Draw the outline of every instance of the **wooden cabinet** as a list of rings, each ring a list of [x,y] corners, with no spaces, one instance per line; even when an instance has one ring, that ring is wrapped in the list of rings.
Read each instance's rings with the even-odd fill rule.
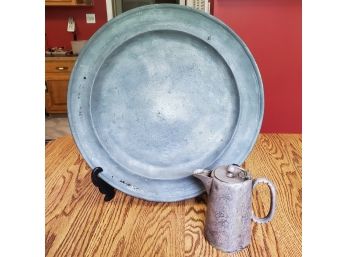
[[[67,95],[68,85],[72,69],[76,60],[76,57],[46,57],[45,66],[46,66],[45,77],[46,88],[45,99],[46,105],[45,103],[46,112],[50,114],[51,113],[67,113]]]
[[[48,6],[91,6],[93,5],[93,1],[91,0],[45,0],[45,5]]]
[[[46,5],[47,3],[58,4],[62,4],[64,3],[71,4],[75,1],[73,0],[45,0]]]

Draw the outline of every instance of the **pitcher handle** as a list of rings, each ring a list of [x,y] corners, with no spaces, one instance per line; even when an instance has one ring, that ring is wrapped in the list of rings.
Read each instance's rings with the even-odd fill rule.
[[[270,191],[271,202],[269,211],[265,218],[261,218],[256,216],[252,210],[252,218],[254,222],[259,223],[266,223],[272,220],[273,217],[275,213],[276,203],[276,191],[275,187],[272,182],[265,178],[258,178],[253,180],[252,186],[253,190],[258,184],[265,183],[269,187]]]

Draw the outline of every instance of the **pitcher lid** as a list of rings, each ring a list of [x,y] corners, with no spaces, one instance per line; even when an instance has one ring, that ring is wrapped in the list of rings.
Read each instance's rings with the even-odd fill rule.
[[[226,166],[221,166],[215,169],[214,172],[214,176],[218,179],[223,182],[230,183],[240,183],[245,181],[251,179],[251,176],[249,172],[235,164],[230,165]]]

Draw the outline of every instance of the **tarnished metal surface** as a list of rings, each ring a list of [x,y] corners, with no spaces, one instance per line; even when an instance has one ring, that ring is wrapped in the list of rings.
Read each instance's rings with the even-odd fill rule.
[[[83,156],[91,167],[102,167],[103,171],[100,176],[114,187],[128,194],[148,200],[161,201],[175,201],[190,198],[200,194],[205,188],[191,176],[192,170],[202,167],[208,168],[232,162],[239,163],[243,162],[252,148],[259,132],[263,115],[263,90],[260,75],[253,58],[245,45],[233,31],[212,16],[178,5],[151,5],[131,10],[117,17],[106,24],[90,39],[77,60],[69,83],[68,100],[68,110],[70,126],[76,143]]]
[[[275,202],[276,192],[272,183],[268,180],[264,178],[252,179],[248,172],[235,165],[229,166],[220,166],[212,172],[208,170],[196,170],[193,175],[202,181],[207,190],[208,196],[208,203],[206,215],[205,230],[205,235],[208,241],[215,247],[226,252],[233,252],[238,251],[248,246],[251,240],[251,219],[258,223],[265,223],[270,221],[273,217],[275,210]],[[259,218],[254,215],[252,211],[252,190],[258,183],[266,183],[270,189],[271,195],[271,204],[269,214],[264,218]]]

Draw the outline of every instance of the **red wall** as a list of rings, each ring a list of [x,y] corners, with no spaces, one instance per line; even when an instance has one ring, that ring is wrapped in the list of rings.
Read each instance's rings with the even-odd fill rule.
[[[262,132],[301,133],[302,126],[302,35],[301,0],[214,0],[214,15],[231,27],[245,42],[255,58],[260,70],[264,85],[265,99],[265,109]]]
[[[302,33],[301,0],[214,0],[214,15],[231,27],[246,43],[254,56],[258,65],[263,79],[265,95],[265,112],[261,132],[296,133],[301,133],[302,127],[302,44]],[[46,47],[63,46],[70,49],[71,33],[66,32],[68,16],[74,17],[77,27],[78,39],[87,39],[101,26],[106,22],[106,11],[105,0],[94,0],[94,7],[46,7]],[[89,12],[94,12],[96,16],[96,24],[85,24],[85,14]]]
[[[106,9],[106,0],[94,0],[94,6],[88,7],[54,7],[50,6],[45,8],[45,17],[46,25],[45,29],[46,35],[46,48],[58,46],[59,47],[64,46],[65,49],[71,49],[71,45],[70,43],[73,39],[73,35],[71,32],[67,32],[68,19],[70,16],[74,18],[76,27],[77,37],[78,40],[86,40],[90,38],[96,31],[100,27],[107,22]],[[86,13],[95,13],[96,19],[96,24],[86,24]]]

